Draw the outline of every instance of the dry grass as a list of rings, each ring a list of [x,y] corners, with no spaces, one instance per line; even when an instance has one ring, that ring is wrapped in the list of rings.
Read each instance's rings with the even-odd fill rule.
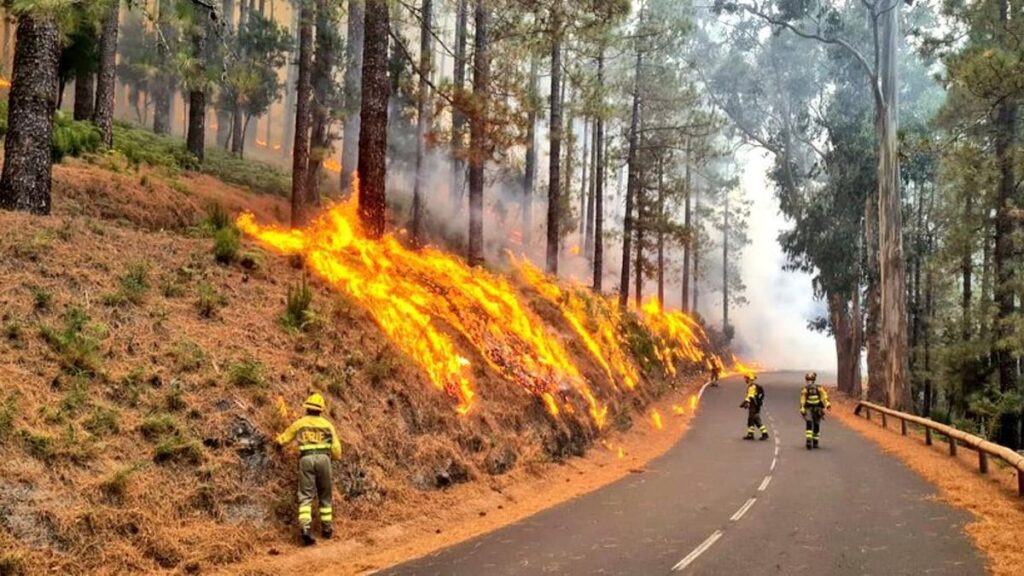
[[[289,288],[303,274],[285,259],[263,255],[250,243],[241,248],[255,256],[225,265],[214,262],[213,239],[199,226],[211,204],[222,204],[232,216],[244,205],[265,222],[288,212],[282,199],[250,195],[207,177],[167,176],[149,170],[116,172],[78,161],[55,167],[54,215],[47,218],[0,212],[0,519],[0,549],[26,573],[113,573],[192,572],[226,568],[267,549],[290,550],[294,534],[295,455],[268,450],[267,441],[296,415],[303,397],[313,390],[328,391],[329,410],[346,449],[337,469],[339,533],[364,544],[381,540],[381,530],[409,531],[426,510],[440,510],[475,494],[492,498],[495,487],[514,495],[516,486],[544,487],[532,480],[568,470],[550,450],[567,441],[591,448],[597,434],[584,416],[551,418],[540,401],[495,374],[481,358],[472,357],[480,400],[471,415],[458,417],[450,399],[436,391],[421,372],[396,352],[362,310],[315,281],[309,285],[321,322],[304,331],[286,330],[280,324]],[[600,397],[617,398],[599,369],[580,349],[569,348]],[[103,297],[125,291],[123,279],[145,262],[147,289],[116,305]],[[612,401],[612,411],[643,408],[666,384],[650,380],[633,397]],[[196,304],[214,293],[218,301],[209,314],[201,314]],[[72,331],[65,333],[69,310],[81,311]],[[569,329],[552,318],[553,327],[571,339]],[[441,491],[440,483],[476,481]],[[608,455],[595,449],[595,467]]]
[[[975,517],[966,527],[966,531],[980,550],[986,555],[990,572],[997,576],[1020,576],[1024,560],[1024,498],[1018,497],[1016,471],[1005,466],[997,459],[990,459],[990,473],[986,476],[979,474],[977,454],[961,446],[957,458],[950,458],[947,444],[936,440],[932,447],[924,445],[923,432],[911,431],[908,437],[901,436],[898,421],[890,421],[888,430],[883,428],[877,417],[873,422],[853,415],[854,402],[843,398],[838,409],[833,411],[844,424],[872,440],[886,452],[897,457],[918,474],[939,488],[939,498],[946,503],[968,511]]]

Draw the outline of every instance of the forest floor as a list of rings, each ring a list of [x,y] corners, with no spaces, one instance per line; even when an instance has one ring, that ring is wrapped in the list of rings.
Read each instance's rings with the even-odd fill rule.
[[[286,297],[306,273],[289,258],[276,256],[243,239],[236,255],[224,263],[214,260],[216,222],[250,209],[261,222],[282,222],[289,211],[285,198],[252,193],[206,175],[127,164],[113,154],[87,160],[68,159],[54,167],[54,207],[52,216],[0,213],[0,574],[187,573],[231,572],[274,573],[319,565],[318,556],[330,552],[355,559],[336,568],[352,572],[389,564],[477,534],[634,472],[677,440],[689,416],[673,416],[667,407],[691,394],[698,378],[693,371],[669,378],[655,369],[630,393],[610,382],[554,307],[513,281],[523,302],[562,344],[584,378],[611,410],[607,429],[596,430],[582,411],[553,417],[540,400],[505,378],[469,349],[479,402],[465,417],[388,341],[364,309],[314,278],[310,283],[315,324],[299,331],[283,325]],[[296,456],[271,450],[270,441],[297,414],[303,398],[312,390],[324,391],[345,450],[335,469],[337,542],[307,551],[294,550]],[[664,403],[665,430],[655,430],[648,413],[654,402]]]
[[[964,447],[959,450],[956,458],[949,456],[947,444],[937,441],[931,446],[924,445],[924,432],[911,427],[907,437],[902,437],[898,424],[884,429],[879,422],[867,420],[853,413],[856,403],[837,394],[836,407],[832,412],[844,424],[873,441],[885,452],[898,458],[923,478],[938,487],[938,500],[970,512],[975,519],[966,526],[966,531],[978,549],[986,555],[991,573],[997,576],[1018,576],[1024,563],[1024,547],[1021,542],[1024,531],[1024,498],[1017,497],[1017,481],[1016,470],[1005,465],[999,459],[991,459],[989,475],[981,475],[978,471],[978,458],[976,453]]]

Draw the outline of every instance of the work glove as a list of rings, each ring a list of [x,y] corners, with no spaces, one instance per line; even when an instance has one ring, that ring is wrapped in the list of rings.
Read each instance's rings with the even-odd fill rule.
[[[800,414],[802,415],[806,415],[806,410],[803,408],[800,409]]]
[[[746,409],[749,408],[749,402],[745,401],[742,404],[741,402],[740,408]]]

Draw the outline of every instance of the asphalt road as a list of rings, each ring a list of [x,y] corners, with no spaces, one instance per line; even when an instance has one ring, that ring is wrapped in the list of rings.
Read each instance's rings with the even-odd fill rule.
[[[598,491],[570,501],[493,532],[381,572],[387,575],[480,575],[601,574],[644,575],[695,574],[731,576],[752,575],[984,575],[984,562],[961,530],[969,515],[930,499],[936,490],[861,436],[828,418],[822,425],[822,448],[811,452],[804,449],[804,423],[797,410],[802,374],[763,374],[758,379],[767,391],[763,417],[773,437],[767,441],[744,441],[746,411],[738,408],[745,386],[735,377],[705,391],[698,414],[685,438],[640,474],[633,474]]]

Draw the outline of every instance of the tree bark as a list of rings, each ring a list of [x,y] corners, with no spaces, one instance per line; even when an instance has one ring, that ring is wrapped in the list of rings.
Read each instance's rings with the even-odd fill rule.
[[[896,2],[893,8],[882,13],[879,18],[882,22],[880,67],[882,107],[878,114],[879,160],[878,166],[881,309],[881,348],[885,369],[886,405],[897,410],[908,410],[912,404],[907,375],[906,263],[903,256],[898,137],[898,108],[897,61],[900,3]]]
[[[96,98],[93,120],[101,133],[103,144],[108,147],[112,147],[116,70],[116,60],[118,36],[120,0],[108,0],[109,4],[103,21],[99,47],[99,66],[97,75]]]
[[[586,233],[587,221],[586,219],[587,207],[588,170],[590,137],[590,120],[584,114],[583,119],[584,130],[581,151],[581,173],[580,200],[579,225],[579,248],[582,249],[586,242]]]
[[[302,227],[308,222],[310,210],[308,194],[308,185],[307,172],[309,163],[310,131],[311,116],[314,20],[314,9],[313,0],[300,0],[299,11],[299,36],[298,79],[296,93],[295,131],[293,149],[291,216],[291,227]]]
[[[727,335],[730,333],[729,316],[729,277],[728,273],[729,241],[730,228],[729,219],[730,214],[729,197],[728,190],[724,195],[724,206],[723,219],[722,242],[723,249],[722,256],[722,283],[723,333]]]
[[[218,102],[214,102],[216,119],[217,123],[216,128],[215,141],[217,146],[222,147],[226,150],[230,150],[231,138],[233,135],[233,124],[234,118],[233,109],[226,109],[220,106]],[[222,0],[222,13],[223,23],[229,31],[234,29],[234,0]]]
[[[312,72],[313,97],[311,107],[310,157],[307,166],[306,200],[308,206],[317,208],[321,206],[320,187],[324,161],[332,146],[331,128],[332,124],[332,117],[329,105],[330,91],[338,60],[339,42],[336,26],[336,9],[334,3],[324,0],[316,0],[316,35],[314,61]]]
[[[341,190],[344,197],[350,193],[354,172],[358,164],[359,153],[362,67],[363,58],[365,7],[364,0],[349,0],[345,59],[346,63],[344,78],[344,96],[345,108],[341,163]]]
[[[604,121],[603,116],[598,116],[595,136],[597,155],[595,161],[596,171],[594,193],[594,231],[592,236],[593,246],[593,271],[592,288],[595,293],[600,293],[603,288],[603,224],[604,212],[603,208],[606,168],[606,145],[604,133]],[[603,47],[598,57],[598,85],[603,87],[604,77],[604,52]]]
[[[283,118],[284,124],[282,132],[282,150],[287,154],[292,152],[291,147],[294,141],[295,123],[296,118],[295,111],[296,106],[297,76],[298,68],[296,63],[289,58],[287,64]],[[299,11],[293,4],[291,28],[291,38],[299,38]]]
[[[186,143],[187,150],[196,157],[199,162],[204,161],[205,147],[206,95],[203,86],[191,86],[189,90],[189,104]],[[196,20],[191,39],[193,56],[197,60],[199,69],[196,75],[201,76],[205,74],[206,38],[210,16],[209,8],[197,7]]]
[[[636,210],[636,216],[633,227],[636,238],[635,261],[634,290],[634,299],[636,308],[640,309],[642,304],[643,288],[645,227],[647,222],[645,213],[646,209],[646,190],[643,176],[641,176],[639,185],[637,186],[635,194]]]
[[[365,6],[364,41],[358,163],[359,191],[359,214],[365,233],[371,238],[380,238],[384,232],[386,220],[386,172],[389,87],[387,69],[387,53],[390,23],[388,0],[367,0]]]
[[[546,225],[546,273],[553,275],[558,275],[559,242],[560,238],[559,228],[561,212],[560,195],[561,174],[560,174],[562,126],[561,85],[562,74],[561,53],[562,41],[560,28],[561,24],[556,10],[552,27],[550,111],[549,135],[550,139],[549,176],[548,201]]]
[[[660,308],[664,308],[665,253],[664,255],[665,211],[664,170],[663,161],[659,161],[658,174],[657,226],[657,292],[658,304]]]
[[[694,186],[694,204],[692,233],[690,241],[693,255],[692,262],[693,269],[692,278],[692,296],[693,302],[690,310],[690,314],[696,315],[700,312],[698,307],[699,301],[700,259],[699,226],[698,219],[700,212],[700,189]]]
[[[529,73],[529,107],[527,123],[527,138],[525,154],[525,162],[522,205],[522,238],[524,247],[529,247],[532,242],[533,214],[533,189],[536,181],[537,165],[536,136],[537,111],[536,107],[538,98],[537,93],[537,85],[538,69],[536,56],[531,54]]]
[[[416,133],[416,168],[413,199],[411,233],[412,242],[416,247],[422,244],[421,232],[423,205],[423,190],[425,177],[423,165],[427,142],[427,133],[431,123],[431,110],[432,102],[429,76],[433,68],[432,16],[433,8],[432,0],[421,0],[421,27],[419,73],[417,126]]]
[[[884,385],[884,366],[880,346],[880,331],[879,326],[881,310],[878,258],[879,254],[877,228],[878,221],[877,212],[878,204],[876,194],[868,194],[865,203],[864,231],[867,260],[867,282],[866,295],[867,303],[866,336],[868,379],[867,399],[875,403],[884,404],[886,396]]]
[[[488,0],[476,0],[475,11],[474,61],[473,70],[473,81],[475,104],[470,123],[469,215],[468,261],[471,266],[479,266],[484,262],[483,243],[483,196],[485,163],[488,157],[487,126],[489,111],[489,98],[490,70],[488,36],[489,10],[485,5]]]
[[[623,234],[623,254],[620,282],[619,305],[624,308],[628,305],[629,291],[631,246],[633,231],[633,204],[637,186],[637,155],[638,125],[641,113],[640,98],[641,72],[643,55],[637,45],[635,63],[635,75],[633,91],[632,113],[628,138],[628,144],[627,163],[628,169]]]
[[[597,125],[599,121],[596,117],[592,121],[590,153],[590,172],[589,181],[586,192],[586,210],[583,216],[585,220],[584,231],[583,253],[589,261],[593,262],[593,245],[596,183],[598,176],[598,148],[601,144],[597,134]]]
[[[95,74],[83,69],[79,69],[76,73],[73,118],[79,121],[86,121],[92,119],[94,111],[94,94]]]
[[[465,154],[465,127],[466,119],[462,108],[465,97],[465,85],[468,15],[468,0],[458,0],[456,18],[454,67],[453,72],[453,85],[456,103],[453,107],[452,114],[451,140],[452,144],[452,174],[450,186],[450,201],[452,213],[457,214],[461,208],[463,189],[466,169]],[[524,235],[529,234],[524,229]]]
[[[692,185],[691,168],[692,164],[690,142],[687,138],[685,154],[684,199],[684,228],[683,259],[681,302],[681,308],[684,313],[690,313],[690,268],[692,239],[693,233],[692,228],[691,197]]]
[[[0,178],[0,209],[21,211],[43,215],[49,214],[51,207],[51,172],[52,164],[51,147],[53,118],[56,107],[58,84],[58,68],[63,36],[55,17],[41,13],[26,12],[18,20],[8,113],[8,129],[5,140],[3,169]]]

